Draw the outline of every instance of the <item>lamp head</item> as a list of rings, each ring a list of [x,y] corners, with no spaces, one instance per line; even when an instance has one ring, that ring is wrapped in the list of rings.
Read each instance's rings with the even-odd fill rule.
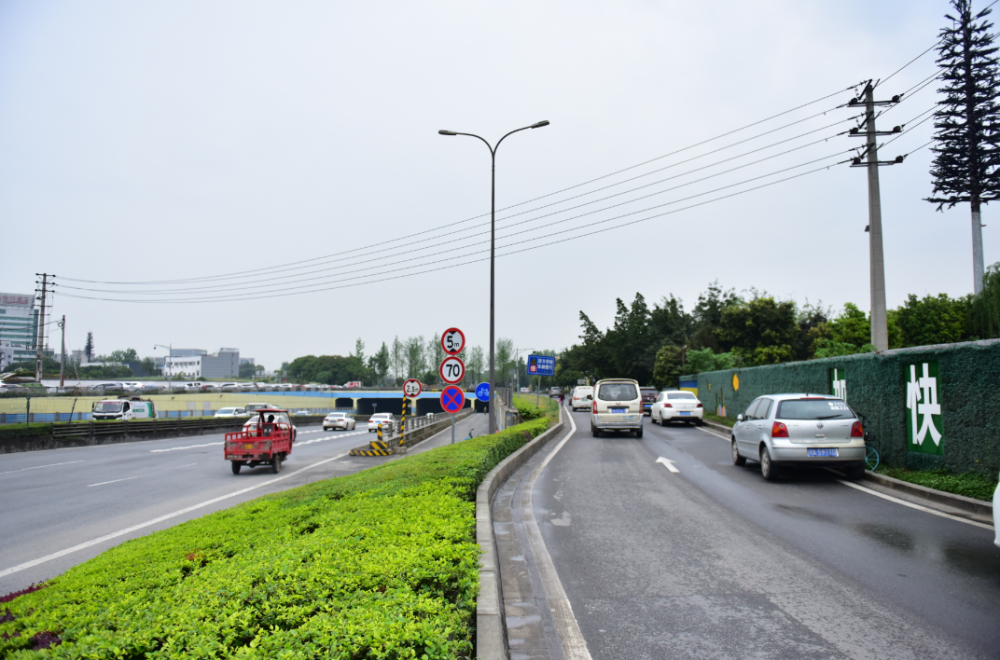
[[[547,120],[542,120],[530,126],[533,129],[547,126],[551,123]]]
[[[439,134],[447,136],[454,136],[458,134],[456,132],[442,129],[438,131]]]

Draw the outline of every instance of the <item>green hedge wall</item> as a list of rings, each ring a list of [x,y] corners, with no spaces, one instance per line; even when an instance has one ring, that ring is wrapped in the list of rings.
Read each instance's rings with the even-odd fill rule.
[[[808,392],[831,394],[833,369],[846,382],[847,400],[851,407],[867,416],[876,447],[886,465],[916,469],[941,468],[956,472],[976,472],[995,476],[1000,468],[1000,339],[948,345],[912,348],[783,364],[702,373],[697,376],[699,397],[709,411],[715,412],[724,405],[726,418],[736,419],[756,397],[767,394]],[[926,433],[922,445],[913,445],[907,431],[913,413],[906,406],[912,365],[920,378],[924,363],[937,366],[937,395],[941,413],[934,425],[942,435],[940,445],[934,444],[930,433]],[[734,386],[733,375],[738,378],[738,389]]]
[[[491,436],[484,436],[411,456],[349,476],[331,479],[271,495],[121,544],[54,579],[42,589],[0,602],[0,658],[54,658],[199,660],[211,658],[389,660],[470,658],[472,653],[480,550],[475,538],[475,491],[490,468],[526,442],[524,431],[535,437],[550,425],[544,417]]]

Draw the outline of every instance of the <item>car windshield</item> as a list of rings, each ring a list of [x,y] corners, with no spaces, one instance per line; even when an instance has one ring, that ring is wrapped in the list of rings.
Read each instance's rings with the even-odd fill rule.
[[[836,399],[800,399],[780,402],[776,418],[792,420],[818,420],[844,418],[853,418],[854,414],[844,401]]]
[[[673,400],[694,400],[696,399],[695,395],[689,392],[672,392],[667,394],[667,398]]]
[[[97,402],[94,408],[94,412],[103,413],[114,413],[121,412],[122,408],[122,402],[114,401]]]
[[[233,414],[235,410],[234,408],[223,408],[219,410],[217,414]]]
[[[603,384],[600,389],[599,394],[599,398],[604,401],[630,401],[638,398],[635,385],[628,383],[616,383],[612,384]]]

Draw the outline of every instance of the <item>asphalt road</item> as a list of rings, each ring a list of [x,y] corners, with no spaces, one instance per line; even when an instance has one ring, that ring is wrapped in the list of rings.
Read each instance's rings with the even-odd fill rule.
[[[531,492],[532,512],[592,659],[729,658],[1000,658],[1000,549],[993,545],[993,531],[903,506],[838,482],[838,476],[824,469],[798,472],[775,483],[764,482],[755,462],[741,468],[732,465],[727,439],[694,427],[660,427],[646,422],[644,438],[619,437],[591,438],[587,413],[574,413],[577,431],[538,476]],[[673,462],[676,473],[656,461],[661,457]]]
[[[323,479],[349,474],[402,457],[348,457],[346,452],[375,438],[364,424],[353,431],[324,431],[319,427],[300,427],[293,451],[276,476],[266,465],[232,475],[228,461],[223,460],[223,434],[0,455],[0,531],[0,596],[46,580],[122,542],[264,495]],[[457,440],[465,438],[472,429],[477,436],[486,432],[487,415],[474,414],[456,424]],[[418,453],[450,442],[450,430],[418,444],[411,453]]]

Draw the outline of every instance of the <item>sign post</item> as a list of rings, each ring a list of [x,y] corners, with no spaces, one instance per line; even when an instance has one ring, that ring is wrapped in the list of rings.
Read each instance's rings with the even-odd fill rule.
[[[419,380],[411,378],[405,381],[403,385],[402,413],[401,417],[400,436],[400,445],[404,444],[405,438],[406,415],[410,399],[416,399],[422,393],[422,385]]]

